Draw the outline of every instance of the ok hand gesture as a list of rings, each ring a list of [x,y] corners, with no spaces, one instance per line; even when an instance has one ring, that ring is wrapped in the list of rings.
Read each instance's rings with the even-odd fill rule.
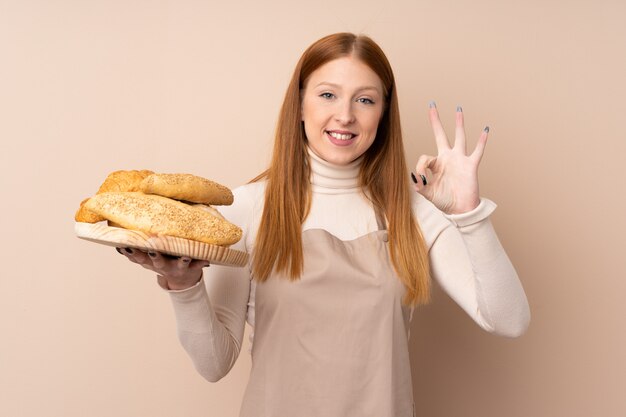
[[[438,112],[434,102],[430,102],[429,114],[430,122],[434,132],[438,152],[437,156],[423,155],[418,159],[415,170],[417,176],[412,175],[416,191],[432,202],[437,208],[447,214],[457,214],[469,211],[477,207],[479,203],[478,166],[483,155],[489,129],[485,127],[473,152],[467,156],[463,114],[461,107],[457,107],[456,118],[455,141],[451,148],[439,118]]]

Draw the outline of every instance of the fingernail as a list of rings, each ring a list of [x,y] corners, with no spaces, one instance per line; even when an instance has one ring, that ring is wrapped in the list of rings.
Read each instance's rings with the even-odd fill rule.
[[[418,182],[416,177],[413,172],[411,172],[411,176],[412,180],[416,185],[417,183]]]
[[[420,176],[422,180],[424,186],[428,185],[427,184],[427,181],[425,176],[421,174],[420,175]]]
[[[430,101],[428,105],[429,105],[429,108],[436,108],[436,105],[435,101]]]
[[[156,257],[156,253],[154,252],[148,252],[148,255],[153,258]]]
[[[462,108],[459,104],[456,109],[457,112],[462,112]]]
[[[486,126],[484,129],[485,132],[488,133],[490,129],[489,130],[489,126]]]
[[[125,249],[126,253],[131,254],[133,253],[133,250],[130,248],[125,248],[124,251]]]

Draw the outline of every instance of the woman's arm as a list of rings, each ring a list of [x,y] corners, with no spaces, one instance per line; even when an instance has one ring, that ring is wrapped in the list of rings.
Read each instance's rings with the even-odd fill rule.
[[[438,152],[437,156],[421,155],[415,168],[420,180],[414,174],[415,190],[432,204],[418,204],[416,212],[427,242],[432,242],[430,249],[431,270],[434,277],[448,294],[484,329],[501,335],[513,337],[521,335],[527,328],[530,318],[528,302],[516,272],[498,239],[489,218],[496,206],[492,201],[479,198],[478,168],[486,146],[489,128],[483,129],[473,151],[467,154],[463,111],[458,105],[455,117],[455,142],[451,145],[442,126],[435,103],[431,102],[429,106],[429,117],[435,137]]]
[[[431,270],[433,277],[441,286],[445,292],[485,330],[502,336],[517,337],[524,333],[530,322],[530,312],[526,296],[516,272],[498,238],[489,218],[496,206],[492,201],[483,198],[475,209],[467,213],[451,215],[442,214],[450,221],[437,236],[430,249]]]
[[[249,267],[233,267],[214,265],[204,269],[202,280],[192,287],[184,290],[169,292],[175,314],[179,339],[200,374],[209,381],[216,382],[225,376],[233,366],[240,353],[245,326],[250,289],[251,276]],[[250,235],[253,222],[256,199],[255,194],[262,195],[261,188],[254,185],[250,187],[243,187],[233,190],[234,202],[232,206],[218,207],[225,218],[243,229],[243,238],[230,248],[249,252]]]
[[[180,291],[169,291],[176,318],[178,338],[192,360],[197,371],[210,382],[216,382],[226,375],[233,366],[240,353],[244,332],[248,299],[250,288],[250,280],[248,269],[212,265],[204,274],[204,278],[192,288]]]

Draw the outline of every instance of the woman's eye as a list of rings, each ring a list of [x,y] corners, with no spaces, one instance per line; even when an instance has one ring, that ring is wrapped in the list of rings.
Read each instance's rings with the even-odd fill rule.
[[[320,94],[320,98],[321,97],[328,99],[333,98],[334,96],[333,94],[328,92],[323,92],[325,93]]]
[[[368,98],[360,98],[356,101],[366,104],[374,104],[374,101]]]

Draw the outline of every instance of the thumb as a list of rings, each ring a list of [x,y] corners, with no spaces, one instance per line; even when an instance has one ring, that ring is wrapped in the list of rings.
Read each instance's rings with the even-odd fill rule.
[[[415,168],[418,179],[420,175],[427,176],[427,171],[431,169],[431,167],[437,162],[437,157],[429,155],[421,155],[418,160]]]
[[[161,275],[157,275],[157,282],[160,287],[166,290],[170,290],[167,280],[164,276]]]

